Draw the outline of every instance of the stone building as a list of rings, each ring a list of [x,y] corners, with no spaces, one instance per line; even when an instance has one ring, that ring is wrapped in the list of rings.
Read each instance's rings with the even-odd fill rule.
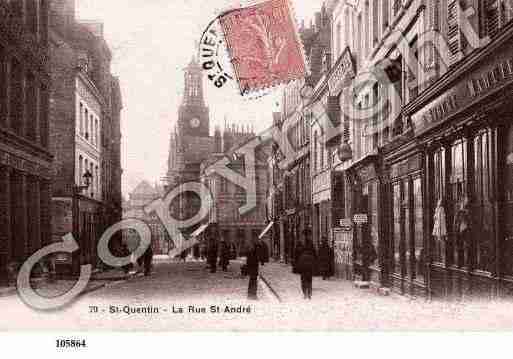
[[[97,264],[96,244],[104,230],[121,219],[122,212],[121,205],[120,127],[121,95],[118,79],[110,73],[111,52],[103,36],[103,24],[89,21],[78,22],[75,17],[75,0],[56,0],[51,3],[50,30],[50,50],[52,83],[50,117],[51,148],[55,158],[54,165],[52,208],[53,218],[52,232],[55,242],[67,233],[73,233],[81,248],[73,257],[61,257],[59,263],[70,265],[72,260],[75,271],[82,263]]]
[[[327,78],[332,95],[338,95],[343,109],[348,77],[353,80],[344,64],[346,57],[354,62],[357,75],[375,69],[385,74],[386,80],[369,83],[352,96],[355,104],[346,115],[355,120],[359,110],[374,106],[385,98],[385,106],[364,121],[350,120],[348,138],[353,158],[334,164],[345,176],[345,196],[341,200],[349,221],[358,213],[367,221],[354,229],[341,243],[350,238],[351,260],[356,275],[375,286],[414,296],[440,297],[501,296],[511,293],[511,218],[510,192],[511,115],[512,58],[513,14],[511,1],[380,1],[369,2],[340,1],[335,5],[332,22],[333,60],[335,65]],[[444,207],[446,228],[440,231],[442,236],[433,236],[436,207]],[[435,34],[435,41],[426,40],[426,34]]]
[[[151,242],[154,255],[167,255],[170,249],[170,238],[165,228],[156,214],[156,213],[147,214],[144,210],[145,206],[154,201],[164,196],[164,188],[158,185],[153,186],[146,181],[141,181],[129,195],[129,199],[123,203],[123,219],[138,219],[143,221],[149,226],[151,233]],[[137,233],[132,230],[123,230],[123,240],[132,250],[137,246],[138,237]]]
[[[168,191],[183,183],[193,181],[204,181],[208,185],[212,184],[212,192],[214,196],[215,206],[211,213],[210,223],[214,223],[219,220],[218,227],[229,239],[247,238],[255,233],[259,234],[265,226],[265,205],[266,175],[265,164],[259,162],[257,166],[260,179],[258,195],[259,207],[255,212],[242,217],[236,214],[235,205],[240,204],[245,194],[232,183],[215,175],[207,176],[202,172],[210,163],[229,154],[237,146],[254,137],[253,131],[247,126],[226,124],[222,132],[220,128],[215,128],[213,136],[210,132],[210,123],[209,110],[205,102],[203,93],[202,70],[194,57],[184,71],[184,94],[178,115],[178,119],[174,131],[171,136],[167,180],[167,187]],[[194,193],[186,192],[173,201],[171,210],[175,218],[183,219],[190,218],[198,211],[200,204],[200,198]],[[191,235],[200,225],[183,230],[185,234]],[[239,158],[231,164],[241,170],[242,162]],[[240,226],[239,232],[235,229]]]
[[[221,151],[215,153],[202,163],[201,181],[209,188],[213,199],[213,204],[206,222],[214,225],[220,236],[236,245],[238,255],[244,255],[248,241],[253,238],[258,238],[266,227],[269,219],[266,204],[268,184],[268,173],[267,160],[270,154],[269,146],[263,145],[257,147],[255,153],[255,164],[254,171],[246,167],[246,155],[236,156],[233,152],[240,146],[255,137],[253,132],[243,132],[235,127],[224,129],[223,135],[219,135],[219,131],[215,131],[221,139]],[[230,159],[229,169],[246,176],[254,176],[256,187],[256,193],[247,193],[247,190],[237,185],[217,172],[209,173],[205,170],[217,161],[224,158]],[[241,213],[240,209],[247,203],[248,195],[254,197],[256,206],[245,213]]]
[[[330,69],[330,19],[328,9],[325,4],[321,10],[315,14],[315,20],[307,28],[304,23],[300,26],[299,32],[311,70],[310,74],[306,79],[294,81],[284,86],[282,101],[282,112],[275,118],[274,126],[278,126],[295,151],[295,156],[286,169],[281,169],[279,165],[280,159],[280,149],[274,147],[270,170],[272,185],[270,192],[274,198],[270,201],[274,203],[272,216],[274,222],[272,235],[274,239],[273,252],[279,252],[278,256],[282,261],[289,262],[293,257],[298,241],[305,241],[305,230],[312,235],[311,239],[317,244],[321,236],[327,235],[328,224],[326,220],[330,209],[330,195],[329,188],[319,182],[319,178],[323,176],[329,179],[330,172],[317,171],[313,164],[312,154],[318,154],[318,149],[312,150],[312,126],[316,126],[307,108],[308,100],[302,97],[301,92],[307,86],[314,88],[322,77]],[[319,223],[325,224],[322,228]],[[312,186],[314,180],[316,185]]]
[[[33,253],[51,242],[50,223],[51,177],[51,165],[52,157],[49,142],[49,126],[48,121],[50,81],[48,54],[48,41],[49,2],[45,0],[37,1],[9,1],[1,0],[0,5],[0,227],[0,286],[4,283],[7,277],[7,268],[13,263],[20,265]]]

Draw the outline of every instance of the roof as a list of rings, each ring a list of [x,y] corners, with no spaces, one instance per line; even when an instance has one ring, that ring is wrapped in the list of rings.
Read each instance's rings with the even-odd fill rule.
[[[159,195],[159,193],[154,187],[150,185],[148,181],[144,180],[145,181],[140,182],[130,194],[130,196],[137,195]]]

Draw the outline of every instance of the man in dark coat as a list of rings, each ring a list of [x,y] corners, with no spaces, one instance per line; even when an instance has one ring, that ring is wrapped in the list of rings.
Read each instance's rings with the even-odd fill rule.
[[[300,273],[298,269],[298,262],[301,255],[303,251],[304,247],[303,243],[300,241],[299,240],[296,244],[294,251],[294,256],[292,265],[292,269],[293,273],[299,274]]]
[[[211,236],[209,239],[208,258],[208,263],[210,268],[210,272],[212,273],[216,273],[217,269],[218,248],[217,240],[215,237]]]
[[[144,260],[144,274],[145,276],[149,276],[151,273],[153,258],[153,252],[151,244],[150,244],[143,257],[144,257],[143,262]]]
[[[219,247],[219,264],[224,272],[226,272],[229,264],[230,256],[230,246],[224,238],[222,238]]]
[[[313,244],[311,240],[307,240],[304,248],[298,260],[298,270],[300,274],[301,280],[301,286],[305,299],[311,299],[312,295],[312,281],[315,267],[316,263],[316,257],[315,250]]]
[[[257,283],[259,271],[260,258],[259,257],[259,246],[257,240],[253,239],[248,246],[247,259],[246,263],[247,273],[249,275],[248,292],[248,299],[254,300],[258,299],[257,295],[257,291],[258,285]]]
[[[330,248],[328,243],[327,238],[323,237],[323,239],[321,245],[319,249],[319,269],[320,273],[322,276],[323,280],[327,280],[330,276],[331,272],[331,262],[332,258],[331,253],[331,248]]]
[[[269,249],[266,243],[261,239],[258,240],[259,258],[260,264],[263,265],[266,263],[269,263]]]

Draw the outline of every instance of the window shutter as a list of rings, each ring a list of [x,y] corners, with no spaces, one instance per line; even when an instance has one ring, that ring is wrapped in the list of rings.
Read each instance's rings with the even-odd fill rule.
[[[386,29],[389,25],[389,0],[382,0],[382,15],[383,19],[382,26],[384,32]]]
[[[373,47],[379,42],[380,38],[380,28],[379,24],[380,14],[379,15],[380,9],[380,5],[378,0],[374,0],[373,2],[372,0],[373,9],[372,7],[373,15],[372,13],[373,25],[373,43],[371,47]]]
[[[498,33],[500,26],[500,16],[499,5],[497,0],[485,0],[485,9],[486,23],[487,35],[490,37],[494,37]]]
[[[459,24],[459,0],[448,0],[448,36],[449,48],[452,55],[457,55],[461,48],[461,40]]]

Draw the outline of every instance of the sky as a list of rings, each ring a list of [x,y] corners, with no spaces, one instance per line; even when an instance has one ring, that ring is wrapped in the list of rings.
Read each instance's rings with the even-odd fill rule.
[[[113,52],[112,73],[120,78],[124,107],[122,113],[122,142],[123,192],[125,196],[143,179],[153,183],[159,182],[167,170],[170,133],[175,124],[183,91],[183,70],[196,52],[196,44],[208,23],[224,10],[245,4],[239,0],[77,0],[77,18],[87,20],[101,20],[104,24],[104,35]],[[253,124],[255,131],[262,131],[272,124],[272,112],[280,109],[280,92],[279,88],[258,99],[248,100],[239,95],[234,82],[220,90],[205,80],[204,85],[206,102],[210,109],[210,126],[212,132],[215,125],[224,126],[225,118],[230,122],[240,124]],[[316,11],[320,9],[323,0],[291,0],[298,24],[303,20],[308,24]]]

